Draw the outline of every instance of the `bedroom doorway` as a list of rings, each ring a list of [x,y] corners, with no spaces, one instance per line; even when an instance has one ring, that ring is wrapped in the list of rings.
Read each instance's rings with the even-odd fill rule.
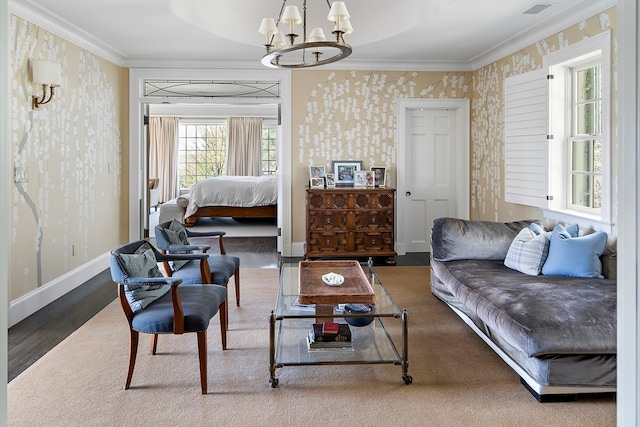
[[[431,227],[436,217],[445,216],[469,218],[469,102],[465,99],[456,100],[452,99],[403,99],[398,102],[398,136],[397,211],[396,250],[400,256],[410,252],[429,252]]]
[[[183,221],[184,207],[178,207],[178,202],[189,199],[201,207],[211,205],[230,206],[253,206],[253,202],[277,204],[277,187],[276,172],[278,148],[278,103],[266,102],[262,104],[216,105],[212,104],[186,105],[179,102],[168,104],[151,104],[148,109],[149,133],[148,166],[150,182],[160,180],[159,207],[155,208],[153,195],[150,190],[149,234],[153,236],[154,224],[175,219]],[[209,231],[217,229],[226,232],[228,237],[248,236],[253,237],[278,236],[275,206],[259,211],[257,207],[251,211],[231,212],[221,209],[209,213],[213,218],[201,212],[197,213],[198,218],[193,225],[193,231]],[[240,153],[235,153],[236,163],[230,166],[228,158],[234,159],[231,137],[233,133],[242,142],[234,146],[240,148]],[[233,132],[231,120],[251,120],[251,126],[241,127],[240,132]],[[240,161],[242,167],[250,164],[253,168],[248,171],[239,171],[238,157],[243,160],[245,156],[250,157],[249,161]],[[229,175],[248,175],[261,174],[261,177],[238,177],[239,181],[227,179]],[[253,151],[247,149],[249,139],[253,141]],[[189,197],[189,193],[195,189],[198,197]],[[247,217],[265,214],[270,218]],[[229,173],[229,167],[236,167],[236,173]],[[242,132],[249,129],[251,133],[246,135]],[[240,191],[234,195],[234,189]]]
[[[145,230],[149,231],[148,181],[146,167],[147,154],[144,125],[144,106],[157,106],[169,104],[180,104],[185,108],[196,108],[204,106],[227,106],[252,108],[264,104],[263,100],[232,93],[241,85],[245,94],[249,93],[246,88],[261,82],[275,83],[279,87],[278,96],[278,148],[277,152],[278,184],[277,222],[276,227],[278,252],[283,256],[291,256],[291,169],[290,80],[290,73],[286,71],[242,70],[166,69],[132,68],[129,75],[130,85],[130,110],[129,195],[130,204],[129,219],[129,239],[137,239],[142,237]],[[145,95],[145,82],[164,82],[169,84],[178,80],[196,82],[200,85],[192,93],[177,99],[170,99],[162,96],[155,98]],[[224,97],[208,98],[202,95],[201,89],[214,86],[223,91]]]

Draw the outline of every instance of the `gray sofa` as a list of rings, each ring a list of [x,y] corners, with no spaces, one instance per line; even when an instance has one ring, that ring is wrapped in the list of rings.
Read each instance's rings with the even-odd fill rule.
[[[603,257],[602,272],[605,278],[586,278],[544,275],[528,275],[504,266],[504,259],[515,236],[534,221],[520,221],[508,223],[473,221],[451,218],[439,218],[434,221],[431,239],[431,291],[457,314],[520,376],[522,384],[540,401],[565,400],[574,398],[584,393],[608,393],[616,391],[616,301],[615,256],[611,251]]]

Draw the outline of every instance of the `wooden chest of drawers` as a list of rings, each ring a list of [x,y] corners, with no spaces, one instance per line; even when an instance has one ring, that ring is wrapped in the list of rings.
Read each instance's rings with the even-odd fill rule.
[[[323,258],[388,257],[387,264],[395,264],[396,253],[394,249],[394,224],[395,188],[367,188],[339,187],[327,189],[307,189],[306,204],[306,227],[307,225],[305,252],[305,258]]]

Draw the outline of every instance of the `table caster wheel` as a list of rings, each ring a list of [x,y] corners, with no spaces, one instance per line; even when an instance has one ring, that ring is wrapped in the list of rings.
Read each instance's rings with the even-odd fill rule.
[[[407,386],[408,385],[411,384],[413,380],[412,376],[408,374],[403,374],[402,376],[403,380]]]
[[[279,380],[277,378],[273,378],[269,380],[271,381],[270,382],[271,388],[277,388],[279,383]]]

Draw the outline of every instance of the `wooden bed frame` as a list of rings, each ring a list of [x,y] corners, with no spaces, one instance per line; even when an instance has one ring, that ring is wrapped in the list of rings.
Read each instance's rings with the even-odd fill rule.
[[[222,217],[251,218],[277,218],[277,204],[264,206],[246,207],[212,206],[200,207],[194,214],[184,219],[185,226],[193,226],[196,222],[198,218],[202,218],[211,217],[209,218]]]

